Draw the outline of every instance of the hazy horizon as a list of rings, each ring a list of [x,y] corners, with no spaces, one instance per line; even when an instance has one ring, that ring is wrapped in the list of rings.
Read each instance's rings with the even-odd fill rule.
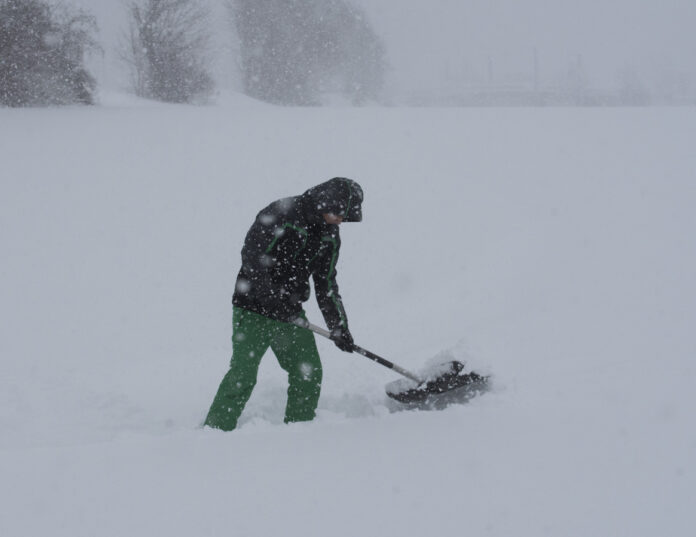
[[[447,91],[464,84],[516,82],[529,85],[534,76],[536,55],[538,83],[544,87],[561,84],[571,68],[580,64],[589,88],[616,89],[623,73],[629,73],[653,91],[661,85],[680,84],[696,92],[696,2],[645,0],[639,2],[623,0],[573,2],[569,0],[427,0],[351,0],[366,12],[376,31],[386,43],[389,63],[388,86],[392,93],[401,94],[418,91]],[[125,2],[109,0],[73,0],[72,4],[84,7],[97,16],[105,57],[98,59],[98,77],[106,87],[116,87],[122,80],[116,54],[118,38],[125,30]],[[216,19],[217,76],[223,87],[235,87],[237,82],[230,56],[231,28],[225,20],[224,2],[209,0]]]

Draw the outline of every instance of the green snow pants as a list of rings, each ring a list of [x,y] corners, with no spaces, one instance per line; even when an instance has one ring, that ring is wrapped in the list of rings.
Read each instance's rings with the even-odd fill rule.
[[[287,404],[285,414],[285,422],[311,421],[314,417],[319,398],[322,378],[322,368],[313,333],[307,329],[288,323],[274,320],[241,308],[233,307],[233,351],[230,368],[222,381],[206,418],[205,425],[227,431],[234,429],[256,383],[259,365],[263,355],[270,346],[277,358],[280,365],[288,374],[289,385],[287,393]]]

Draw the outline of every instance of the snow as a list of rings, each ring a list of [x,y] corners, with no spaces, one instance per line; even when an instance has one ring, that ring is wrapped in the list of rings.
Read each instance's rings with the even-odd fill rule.
[[[468,535],[514,536],[693,535],[696,498],[695,364],[696,282],[695,224],[696,112],[693,108],[533,109],[277,108],[227,94],[216,106],[169,106],[108,94],[100,107],[0,110],[0,503],[0,534],[69,536]],[[325,378],[316,421],[282,425],[287,380],[270,351],[263,360],[256,389],[236,431],[228,433],[199,428],[228,363],[231,346],[231,297],[244,235],[260,207],[337,175],[357,179],[365,190],[364,222],[343,225],[338,277],[356,343],[414,371],[441,358],[466,360],[470,368],[494,375],[494,390],[466,404],[435,412],[391,412],[383,390],[395,373],[318,338]],[[322,323],[315,303],[308,303],[308,319]]]

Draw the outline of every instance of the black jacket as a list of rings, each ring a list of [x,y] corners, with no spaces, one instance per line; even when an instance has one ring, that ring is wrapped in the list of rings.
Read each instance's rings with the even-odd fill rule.
[[[329,329],[349,327],[336,280],[336,268],[341,244],[338,225],[327,224],[323,218],[322,213],[342,214],[344,221],[361,221],[362,190],[356,182],[343,178],[334,178],[311,189],[299,196],[282,199],[274,202],[259,212],[254,223],[248,231],[242,251],[242,266],[237,279],[233,301],[235,306],[252,311],[276,320],[291,321],[302,312],[302,304],[310,297],[309,279],[312,275],[318,304]]]

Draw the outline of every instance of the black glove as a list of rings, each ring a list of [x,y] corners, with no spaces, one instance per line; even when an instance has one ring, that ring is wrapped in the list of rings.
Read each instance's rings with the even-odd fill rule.
[[[331,340],[333,340],[336,346],[343,351],[348,352],[353,352],[354,348],[354,343],[353,338],[350,332],[347,328],[334,328],[330,334]]]

